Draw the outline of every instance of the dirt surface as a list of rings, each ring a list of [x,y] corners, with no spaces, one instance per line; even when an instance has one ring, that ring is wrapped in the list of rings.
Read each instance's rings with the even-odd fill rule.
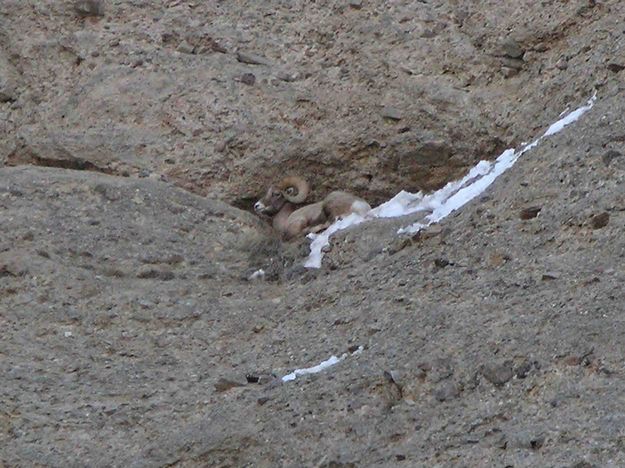
[[[0,229],[0,466],[527,466],[582,467],[625,466],[622,345],[625,334],[625,193],[624,6],[618,1],[475,2],[467,1],[392,2],[363,1],[178,2],[107,1],[94,10],[88,2],[6,1],[0,19]],[[290,170],[310,176],[319,196],[332,187],[350,190],[376,203],[402,189],[432,189],[460,175],[476,161],[536,137],[565,110],[581,106],[596,90],[598,102],[577,122],[527,153],[482,196],[418,237],[397,237],[396,230],[412,220],[375,221],[336,235],[319,271],[301,267],[309,241],[280,244],[265,223],[245,210],[271,180]],[[345,353],[345,359],[325,371],[282,383],[281,376]],[[261,267],[265,279],[249,279]]]

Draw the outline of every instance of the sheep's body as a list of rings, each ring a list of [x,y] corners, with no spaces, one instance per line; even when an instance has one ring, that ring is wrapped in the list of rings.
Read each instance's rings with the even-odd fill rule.
[[[277,231],[281,233],[285,240],[289,240],[303,234],[307,234],[311,228],[325,223],[327,219],[322,202],[306,205],[297,209],[290,214],[285,221],[278,226]]]
[[[308,205],[301,206],[307,197],[309,192],[308,183],[299,177],[289,177],[277,184],[270,186],[265,196],[255,204],[255,210],[259,213],[273,217],[272,226],[286,240],[313,232],[318,232],[326,227],[339,217],[348,215],[352,213],[357,213],[362,215],[371,209],[370,205],[363,199],[342,191],[334,191],[327,195],[322,201]]]
[[[325,197],[323,201],[324,207],[324,211],[328,219],[332,221],[339,217],[355,213],[362,215],[371,210],[371,206],[364,200],[360,198],[343,191],[333,191]]]

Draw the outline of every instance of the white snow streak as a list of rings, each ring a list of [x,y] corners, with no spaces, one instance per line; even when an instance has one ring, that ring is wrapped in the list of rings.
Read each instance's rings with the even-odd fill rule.
[[[593,107],[596,97],[596,92],[585,105],[573,111],[550,126],[545,133],[531,143],[524,146],[519,150],[507,149],[493,162],[481,161],[469,171],[467,175],[460,180],[451,182],[438,191],[425,195],[421,192],[415,194],[402,191],[390,200],[371,210],[363,216],[357,214],[353,214],[338,220],[321,233],[307,236],[312,239],[310,255],[303,266],[309,268],[320,268],[323,255],[323,250],[329,243],[329,238],[336,232],[374,218],[386,218],[403,216],[419,212],[425,212],[429,213],[422,222],[413,224],[398,230],[398,234],[406,233],[413,234],[431,224],[438,222],[484,192],[495,180],[501,174],[514,165],[520,156],[538,145],[542,139],[554,135],[570,124],[578,120],[582,115]]]
[[[258,279],[264,279],[265,277],[265,272],[263,269],[259,269],[251,274],[248,278],[248,281],[252,281]]]
[[[318,373],[340,362],[348,357],[348,353],[344,353],[339,357],[333,355],[328,359],[315,366],[307,368],[294,370],[293,372],[282,377],[282,381],[286,382],[294,380],[299,376],[310,374]],[[350,355],[355,355],[360,353],[363,351],[363,347],[359,345],[359,348]]]

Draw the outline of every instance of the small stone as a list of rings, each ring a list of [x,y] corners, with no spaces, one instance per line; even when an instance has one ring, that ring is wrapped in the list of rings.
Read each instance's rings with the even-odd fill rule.
[[[486,432],[485,435],[489,435],[488,440],[485,441],[489,446],[503,450],[507,448],[508,441],[505,435],[501,434],[501,430],[498,428],[494,428],[491,430]],[[479,437],[476,443],[480,442]],[[505,466],[509,467],[512,465],[507,465]]]
[[[393,255],[399,252],[412,244],[410,238],[404,237],[398,237],[392,241],[391,245],[387,249],[388,255]]]
[[[509,446],[522,449],[538,450],[544,445],[545,439],[544,435],[531,432],[527,431],[520,430],[515,432],[508,437],[509,441]]]
[[[137,274],[137,278],[144,279],[158,279],[164,281],[168,281],[174,279],[175,275],[172,271],[164,269],[159,269],[149,265],[144,265],[138,270]]]
[[[625,65],[614,63],[609,63],[607,66],[608,70],[615,73],[618,73],[625,69]]]
[[[419,231],[415,235],[411,236],[413,241],[423,241],[439,236],[444,237],[447,233],[440,225],[436,224],[435,225],[431,225]]]
[[[270,65],[270,62],[264,57],[258,55],[242,52],[237,52],[237,59],[239,62],[254,65]]]
[[[436,389],[434,390],[433,395],[436,400],[441,402],[450,400],[459,396],[463,389],[462,385],[460,383],[451,381],[447,381],[438,385]]]
[[[190,43],[185,40],[183,40],[178,46],[176,50],[179,52],[187,54],[193,54],[194,50],[194,48]]]
[[[381,116],[384,118],[397,121],[402,119],[402,115],[400,111],[398,109],[391,107],[384,107],[381,112]]]
[[[297,80],[299,76],[297,73],[293,73],[283,70],[279,70],[276,74],[276,76],[279,80],[287,82],[292,82]]]
[[[139,299],[138,302],[139,306],[144,309],[151,309],[157,305],[153,302],[149,300],[143,299]]]
[[[590,222],[592,228],[595,229],[600,229],[604,227],[609,223],[610,217],[609,213],[605,212],[598,214],[591,217]]]
[[[112,266],[105,266],[101,271],[102,276],[109,277],[118,278],[122,278],[126,276],[125,272],[119,269]]]
[[[519,59],[514,59],[506,57],[502,57],[501,60],[502,65],[506,67],[518,70],[520,70],[523,68],[524,64],[523,60]]]
[[[251,86],[255,84],[256,78],[254,74],[250,73],[246,73],[241,76],[241,82],[247,85]]]
[[[607,166],[609,166],[612,161],[617,158],[621,158],[623,155],[619,151],[613,150],[608,150],[602,157],[603,163]]]
[[[503,66],[501,69],[502,75],[506,78],[511,78],[519,74],[519,69]]]
[[[270,397],[261,397],[257,399],[257,404],[260,406],[262,406],[268,402],[272,400],[271,399]]]
[[[225,378],[220,378],[214,385],[215,390],[220,393],[224,392],[236,387],[240,387],[245,386],[245,384],[237,381]]]
[[[259,375],[259,378],[257,383],[260,385],[264,385],[271,384],[273,385],[281,381],[275,374],[271,373],[272,374],[263,374]]]
[[[383,249],[379,247],[378,247],[371,249],[363,258],[363,262],[368,262],[372,260],[379,255],[383,253]]]
[[[567,366],[579,366],[582,362],[583,358],[582,356],[572,355],[568,355],[563,358],[562,362]]]
[[[595,468],[598,466],[593,464],[592,464],[584,460],[580,460],[582,461],[579,461],[570,466],[570,468]]]
[[[532,367],[532,363],[531,362],[527,360],[523,360],[521,363],[514,368],[514,374],[518,379],[522,379],[526,378],[529,373],[530,372]]]
[[[508,38],[501,45],[501,52],[504,56],[516,59],[520,58],[524,55],[524,51],[521,47],[515,40]]]
[[[349,0],[349,6],[355,9],[359,9],[362,8],[362,0]]]
[[[513,371],[512,366],[510,361],[507,361],[503,363],[488,363],[483,365],[481,369],[481,374],[490,382],[497,386],[501,386],[511,380],[513,376]]]
[[[16,75],[13,68],[5,57],[0,54],[0,103],[15,102],[17,98],[16,83]]]
[[[555,67],[559,69],[560,70],[566,70],[568,67],[568,61],[564,58],[562,58],[556,62]]]
[[[559,274],[558,274],[554,272],[544,272],[541,278],[544,281],[551,280],[555,280],[559,279]]]
[[[79,0],[74,2],[74,10],[78,15],[82,17],[97,16],[104,16],[104,2],[101,0]]]
[[[119,405],[115,404],[110,404],[112,405],[108,406],[104,409],[103,408],[103,413],[109,416],[113,414],[119,410]]]
[[[0,86],[0,103],[4,103],[11,102],[15,101],[16,97],[16,96],[15,92],[13,88],[8,86]]]
[[[538,206],[533,206],[522,209],[519,216],[521,220],[527,220],[532,219],[537,217],[540,212],[542,208]]]
[[[46,251],[42,249],[37,249],[36,252],[39,256],[49,259],[50,259],[50,254]]]
[[[499,253],[494,253],[490,255],[489,260],[489,264],[493,267],[497,268],[503,265],[511,259],[508,255]]]

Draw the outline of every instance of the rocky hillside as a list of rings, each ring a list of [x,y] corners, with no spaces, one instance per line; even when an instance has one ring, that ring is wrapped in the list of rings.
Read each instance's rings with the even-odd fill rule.
[[[247,207],[267,183],[285,170],[314,175],[314,184],[321,194],[336,186],[355,191],[376,203],[403,189],[432,189],[461,174],[471,164],[519,141],[553,119],[554,112],[576,103],[620,68],[619,45],[622,35],[619,1],[547,1],[538,8],[532,0],[514,2],[430,1],[385,2],[381,1],[212,2],[164,1],[38,1],[6,0],[0,20],[0,95],[3,102],[0,121],[11,137],[1,143],[0,160],[11,165],[30,163],[136,176],[156,173],[191,191]],[[101,6],[85,14],[92,2]]]
[[[622,408],[625,268],[624,26],[625,5],[615,0],[521,2],[329,0],[283,2],[103,1],[6,1],[0,16],[0,282],[0,466],[534,466],[581,467],[625,465]],[[475,162],[535,138],[565,110],[581,106],[596,90],[597,104],[577,122],[528,152],[481,197],[422,236],[399,237],[394,233],[409,220],[379,221],[337,234],[320,270],[304,270],[307,240],[282,246],[263,222],[247,211],[268,183],[288,171],[310,176],[319,197],[332,188],[348,189],[377,204],[400,190],[434,189],[464,174]],[[283,383],[280,377],[345,353],[345,359],[325,371]],[[267,271],[264,282],[247,279],[259,267]]]

